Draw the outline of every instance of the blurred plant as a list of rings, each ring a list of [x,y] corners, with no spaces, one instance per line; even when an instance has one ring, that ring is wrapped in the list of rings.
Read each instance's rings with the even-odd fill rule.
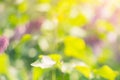
[[[7,48],[9,44],[9,42],[8,38],[4,37],[6,36],[1,36],[0,39],[0,53],[3,53]]]
[[[40,32],[40,28],[43,22],[43,21],[42,17],[41,19],[38,19],[31,21],[25,25],[16,27],[14,34],[11,39],[11,41],[14,40],[18,40],[22,38],[25,34],[31,34],[35,33]]]
[[[120,34],[119,29],[119,6],[120,0],[62,0],[30,0],[32,1],[26,0],[12,0],[14,1],[6,0],[2,0],[0,3],[0,35],[5,35],[0,37],[0,53],[6,53],[0,55],[0,80],[120,80],[120,73],[119,75],[120,70],[119,55],[120,48],[118,39]]]

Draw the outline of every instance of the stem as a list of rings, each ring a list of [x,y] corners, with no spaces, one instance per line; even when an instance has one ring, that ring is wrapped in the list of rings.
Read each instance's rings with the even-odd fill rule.
[[[53,69],[52,72],[52,80],[56,80],[56,76],[55,69]]]

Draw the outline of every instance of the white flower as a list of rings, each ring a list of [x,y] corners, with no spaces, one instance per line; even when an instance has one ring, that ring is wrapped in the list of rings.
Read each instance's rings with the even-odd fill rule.
[[[32,66],[39,67],[43,69],[45,68],[49,68],[53,66],[53,65],[57,63],[50,58],[51,57],[46,56],[42,56],[42,60],[41,61],[37,60],[37,61],[31,64]]]

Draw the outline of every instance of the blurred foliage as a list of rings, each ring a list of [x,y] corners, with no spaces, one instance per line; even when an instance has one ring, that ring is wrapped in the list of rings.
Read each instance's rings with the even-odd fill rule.
[[[119,64],[120,58],[120,41],[119,43],[120,37],[119,27],[120,15],[119,17],[120,10],[119,6],[120,0],[0,0],[0,37],[5,36],[9,39],[9,45],[4,53],[0,53],[0,80],[120,80],[120,62]],[[2,50],[2,46],[4,42],[0,41],[0,50]]]

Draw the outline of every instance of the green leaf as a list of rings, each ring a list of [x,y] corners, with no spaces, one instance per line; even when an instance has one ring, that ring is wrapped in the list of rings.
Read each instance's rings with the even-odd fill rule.
[[[22,37],[21,42],[22,43],[29,41],[32,37],[30,34],[26,34]]]
[[[38,80],[42,77],[43,71],[41,68],[35,67],[33,69],[33,80]]]

